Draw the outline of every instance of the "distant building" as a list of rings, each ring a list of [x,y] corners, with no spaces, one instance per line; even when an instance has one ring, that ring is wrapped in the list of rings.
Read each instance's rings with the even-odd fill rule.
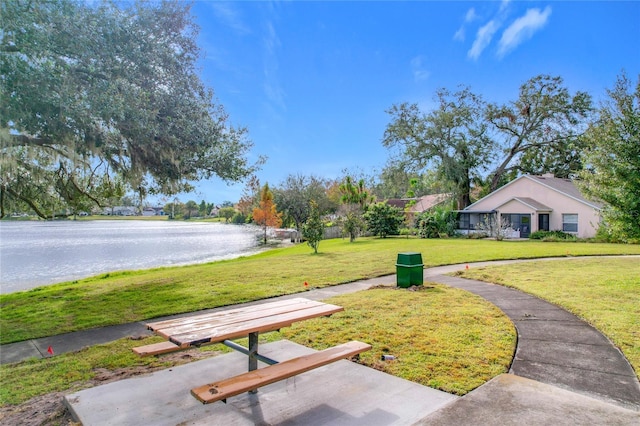
[[[104,208],[103,213],[104,215],[123,216],[137,216],[137,209],[133,207],[119,206],[115,206],[113,207],[108,207]]]
[[[558,178],[550,174],[540,176],[526,175],[519,177],[462,210],[458,211],[458,231],[462,233],[475,232],[479,223],[489,219],[499,224],[507,221],[513,231],[511,237],[528,238],[531,232],[539,231],[559,230],[575,235],[580,238],[590,238],[595,236],[600,222],[600,212],[602,204],[586,199],[571,180]]]
[[[161,207],[145,207],[142,212],[143,217],[144,216],[160,216],[165,214],[163,208]]]

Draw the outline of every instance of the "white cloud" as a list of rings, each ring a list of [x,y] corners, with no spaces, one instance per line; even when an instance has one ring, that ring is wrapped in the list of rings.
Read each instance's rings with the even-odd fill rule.
[[[421,81],[426,80],[430,76],[430,72],[426,69],[425,62],[425,58],[421,55],[420,55],[413,58],[410,63],[415,82],[416,81]]]
[[[468,51],[467,56],[472,59],[476,59],[480,56],[482,52],[490,43],[493,36],[500,26],[495,20],[491,20],[486,24],[479,29],[476,35],[476,38],[470,50]]]
[[[464,41],[466,37],[465,24],[472,22],[480,17],[476,13],[473,7],[466,12],[464,22],[456,32],[453,37],[454,40],[460,41]]]
[[[504,12],[507,8],[511,0],[502,0],[500,7],[499,12],[500,13]]]
[[[473,21],[478,18],[478,15],[476,13],[474,8],[472,6],[467,12],[465,16],[465,22],[468,23]]]
[[[247,34],[251,32],[250,28],[246,26],[242,19],[238,10],[234,7],[232,3],[226,2],[211,2],[210,4],[215,15],[227,26],[231,28],[240,34]]]
[[[274,27],[273,23],[269,21],[265,25],[266,30],[266,34],[263,39],[265,46],[267,50],[267,53],[271,54],[275,54],[276,49],[281,45],[279,38]]]
[[[528,9],[524,16],[517,19],[504,31],[500,40],[497,54],[501,58],[523,42],[531,38],[539,30],[545,26],[552,12],[551,6],[547,6],[542,13],[539,8]]]
[[[278,53],[281,43],[274,26],[270,20],[265,23],[265,34],[262,41],[265,47],[264,54],[264,66],[263,71],[264,77],[264,81],[263,85],[265,94],[270,103],[281,110],[286,110],[285,99],[286,95],[284,89],[281,87],[278,76],[279,63],[278,58]]]
[[[462,25],[454,35],[453,39],[459,41],[464,41],[465,39],[465,29]]]

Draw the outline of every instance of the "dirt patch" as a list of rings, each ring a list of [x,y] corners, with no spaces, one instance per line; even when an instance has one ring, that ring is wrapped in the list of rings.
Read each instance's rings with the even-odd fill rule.
[[[54,392],[33,398],[21,404],[0,407],[0,424],[5,425],[40,426],[76,426],[81,424],[74,421],[64,402],[64,396],[77,391],[133,377],[151,373],[169,367],[157,367],[138,366],[113,370],[102,368],[94,369],[95,375],[91,380],[78,383],[71,389],[61,392]],[[212,351],[206,352],[194,349],[187,351],[164,355],[162,360],[169,362],[175,366],[215,356],[220,353]]]
[[[64,392],[55,392],[48,394],[36,397],[22,404],[15,406],[8,406],[0,407],[0,423],[6,424],[34,426],[45,425],[77,425],[80,423],[74,423],[70,414],[63,402]]]
[[[434,286],[428,285],[413,285],[409,287],[401,287],[382,284],[380,285],[371,286],[368,290],[374,290],[381,289],[388,290],[413,291],[426,291],[430,290],[434,288]]]

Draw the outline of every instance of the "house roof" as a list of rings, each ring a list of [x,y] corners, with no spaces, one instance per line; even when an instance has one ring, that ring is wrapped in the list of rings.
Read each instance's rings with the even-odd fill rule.
[[[603,206],[602,204],[591,200],[587,200],[572,180],[568,179],[557,178],[551,175],[534,176],[530,175],[526,175],[522,177],[530,179],[570,197],[574,199],[597,209],[601,209]]]
[[[491,193],[467,207],[463,210],[473,210],[473,206],[483,200],[523,179],[527,179],[566,196],[591,207],[598,210],[602,208],[602,204],[586,199],[574,183],[569,179],[558,178],[551,175],[533,176],[535,175],[524,175],[515,179],[502,187]],[[520,200],[524,200],[528,198],[520,197]],[[529,198],[529,200],[536,201]]]
[[[386,201],[388,205],[401,209],[404,209],[407,203],[413,199],[409,199],[407,198],[405,199],[387,199]]]
[[[387,204],[399,208],[403,210],[412,200],[416,202],[408,210],[415,213],[420,213],[430,209],[443,202],[449,199],[452,195],[448,194],[442,193],[440,194],[432,194],[417,198],[390,199],[386,200]]]
[[[534,199],[527,197],[514,197],[502,204],[500,207],[514,200],[519,202],[538,212],[551,212],[553,209],[539,202]]]
[[[451,198],[451,194],[441,193],[439,194],[433,194],[424,196],[417,199],[415,204],[410,207],[410,211],[417,213],[423,212],[430,209],[447,200]]]

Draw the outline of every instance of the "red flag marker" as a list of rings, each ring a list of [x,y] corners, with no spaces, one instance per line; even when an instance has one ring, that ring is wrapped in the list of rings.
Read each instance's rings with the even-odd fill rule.
[[[49,346],[47,350],[47,351],[50,355],[54,355],[54,351],[52,347],[53,346]]]
[[[308,286],[308,284],[305,280],[304,285],[306,289]]]

